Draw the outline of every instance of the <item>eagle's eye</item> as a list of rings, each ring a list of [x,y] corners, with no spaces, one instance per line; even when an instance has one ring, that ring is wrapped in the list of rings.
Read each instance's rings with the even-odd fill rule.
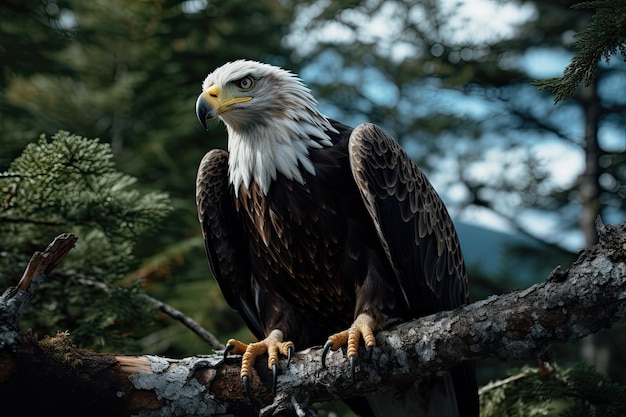
[[[244,90],[248,90],[253,87],[254,83],[254,79],[251,76],[247,76],[237,81],[236,82],[237,87]]]

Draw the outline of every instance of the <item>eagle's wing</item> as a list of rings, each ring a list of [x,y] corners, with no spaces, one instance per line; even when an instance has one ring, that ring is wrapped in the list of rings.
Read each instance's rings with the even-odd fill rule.
[[[234,309],[241,313],[244,320],[256,337],[262,337],[264,328],[258,315],[256,305],[259,295],[258,291],[252,292],[250,267],[245,243],[242,238],[244,234],[234,214],[235,210],[229,188],[228,173],[228,153],[223,150],[215,149],[210,151],[203,157],[198,170],[196,182],[196,199],[198,214],[210,267],[228,304]]]
[[[424,174],[395,141],[381,129],[372,124],[361,124],[351,133],[349,144],[349,153],[352,172],[365,204],[374,222],[382,244],[395,271],[398,283],[413,314],[418,316],[457,307],[467,302],[468,292],[466,272],[456,232],[444,204]]]

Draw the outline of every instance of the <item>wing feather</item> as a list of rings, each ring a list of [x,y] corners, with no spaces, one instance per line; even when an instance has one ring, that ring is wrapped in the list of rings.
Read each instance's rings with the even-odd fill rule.
[[[261,289],[255,287],[251,281],[251,274],[246,242],[242,240],[243,232],[240,224],[235,216],[236,212],[231,195],[228,178],[228,153],[223,150],[215,149],[208,152],[203,158],[200,164],[196,180],[196,199],[198,214],[210,268],[227,302],[232,308],[241,313],[244,320],[254,334],[258,337],[262,337],[264,328],[259,317],[257,308]]]
[[[362,124],[352,131],[349,144],[350,163],[353,175],[367,209],[374,223],[388,258],[393,266],[400,286],[411,309],[416,314],[426,314],[444,309],[451,309],[467,302],[468,290],[465,266],[454,226],[442,201],[424,174],[395,141],[381,129],[372,124]]]

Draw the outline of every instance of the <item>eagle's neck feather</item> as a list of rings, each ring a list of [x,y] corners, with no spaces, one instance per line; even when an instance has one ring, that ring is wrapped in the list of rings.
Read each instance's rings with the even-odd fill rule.
[[[290,180],[304,183],[303,173],[315,174],[315,169],[309,157],[309,148],[320,148],[333,145],[327,132],[336,132],[326,117],[316,112],[304,118],[281,117],[272,120],[270,126],[262,122],[250,129],[240,129],[236,130],[227,125],[228,134],[229,166],[229,178],[238,197],[240,188],[244,186],[249,189],[252,181],[255,181],[264,195],[268,194],[272,182],[281,174]]]

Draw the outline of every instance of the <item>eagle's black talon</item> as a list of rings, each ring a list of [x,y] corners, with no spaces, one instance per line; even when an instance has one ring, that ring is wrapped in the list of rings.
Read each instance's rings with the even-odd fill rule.
[[[366,345],[367,359],[369,362],[372,359],[373,347],[367,346]]]
[[[288,349],[287,366],[288,368],[290,364],[291,363],[293,350],[292,346],[289,346]]]
[[[352,380],[354,381],[356,380],[355,376],[356,366],[356,358],[357,357],[354,356],[350,357],[350,371]]]
[[[232,351],[235,347],[235,345],[233,344],[227,344],[225,347],[223,355],[224,360],[225,360],[231,350]]]
[[[246,393],[251,400],[254,400],[255,398],[250,387],[249,382],[249,377],[247,376],[243,376],[242,381]]]
[[[272,394],[275,394],[276,392],[277,378],[277,366],[278,365],[274,364],[272,366]]]
[[[325,344],[323,348],[322,357],[322,361],[321,359],[322,364],[322,368],[326,368],[326,357],[329,351],[332,346],[332,341],[330,340],[328,340]]]

